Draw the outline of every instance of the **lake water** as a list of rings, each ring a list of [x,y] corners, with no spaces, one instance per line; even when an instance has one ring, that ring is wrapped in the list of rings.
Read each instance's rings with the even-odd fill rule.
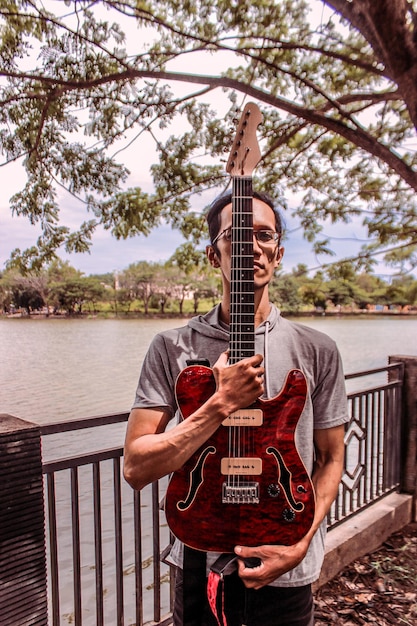
[[[187,323],[185,319],[50,319],[0,319],[0,413],[6,413],[41,424],[92,416],[129,411],[133,401],[142,360],[152,338],[157,332]],[[386,365],[388,356],[395,354],[417,355],[417,318],[388,316],[378,317],[304,317],[296,320],[328,334],[337,342],[343,359],[345,374]],[[77,452],[124,444],[125,423],[94,432],[79,431],[69,436],[51,436],[44,441],[43,454],[46,460]]]
[[[141,363],[152,337],[159,331],[187,323],[182,319],[138,319],[134,320],[114,319],[0,319],[0,413],[7,413],[42,424],[82,417],[129,411],[133,400]],[[388,355],[396,354],[417,355],[417,319],[391,316],[377,317],[323,317],[318,318],[298,318],[297,320],[326,333],[336,341],[342,356],[345,374],[387,364]]]

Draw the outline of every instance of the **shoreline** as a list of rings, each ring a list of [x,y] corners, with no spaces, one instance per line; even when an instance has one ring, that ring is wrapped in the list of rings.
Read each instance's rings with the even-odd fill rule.
[[[33,312],[30,314],[25,313],[1,314],[0,319],[20,319],[31,320],[44,319],[53,320],[98,319],[115,319],[119,320],[142,319],[190,319],[198,315],[204,315],[208,311],[203,311],[196,313],[185,313],[181,314],[176,312],[162,313],[153,312],[146,314],[140,311],[134,311],[126,313],[118,314],[110,312],[98,312],[94,313],[88,312],[70,315],[66,314],[50,314]],[[409,311],[367,311],[359,310],[357,311],[305,311],[291,312],[281,311],[282,317],[306,317],[329,318],[346,318],[350,317],[375,318],[391,317],[400,318],[413,318],[417,317],[417,310]]]

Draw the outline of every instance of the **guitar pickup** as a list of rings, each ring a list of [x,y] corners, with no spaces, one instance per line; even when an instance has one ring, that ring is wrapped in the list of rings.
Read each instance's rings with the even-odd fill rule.
[[[263,411],[260,409],[239,409],[226,418],[222,423],[223,426],[234,426],[239,427],[246,426],[251,427],[258,426],[262,426],[263,422]]]
[[[225,457],[221,459],[220,471],[222,475],[229,476],[257,476],[262,474],[262,459],[255,457]]]

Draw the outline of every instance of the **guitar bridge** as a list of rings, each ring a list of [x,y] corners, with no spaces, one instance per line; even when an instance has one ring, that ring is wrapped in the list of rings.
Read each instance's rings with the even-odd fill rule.
[[[222,489],[222,504],[259,504],[259,483],[255,482],[248,482],[243,485],[235,486],[224,482]]]

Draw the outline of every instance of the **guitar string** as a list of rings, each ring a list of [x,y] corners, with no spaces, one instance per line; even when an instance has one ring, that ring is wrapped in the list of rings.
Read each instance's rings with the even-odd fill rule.
[[[232,249],[231,325],[231,361],[235,363],[242,358],[254,354],[254,320],[253,275],[253,241],[252,190],[251,179],[247,177],[234,177],[233,182]],[[254,441],[252,427],[231,425],[229,429],[229,458],[245,458],[245,451],[250,457]],[[249,478],[232,469],[227,481],[233,489],[241,487]],[[250,203],[246,202],[250,198]],[[248,247],[252,247],[251,252]]]

